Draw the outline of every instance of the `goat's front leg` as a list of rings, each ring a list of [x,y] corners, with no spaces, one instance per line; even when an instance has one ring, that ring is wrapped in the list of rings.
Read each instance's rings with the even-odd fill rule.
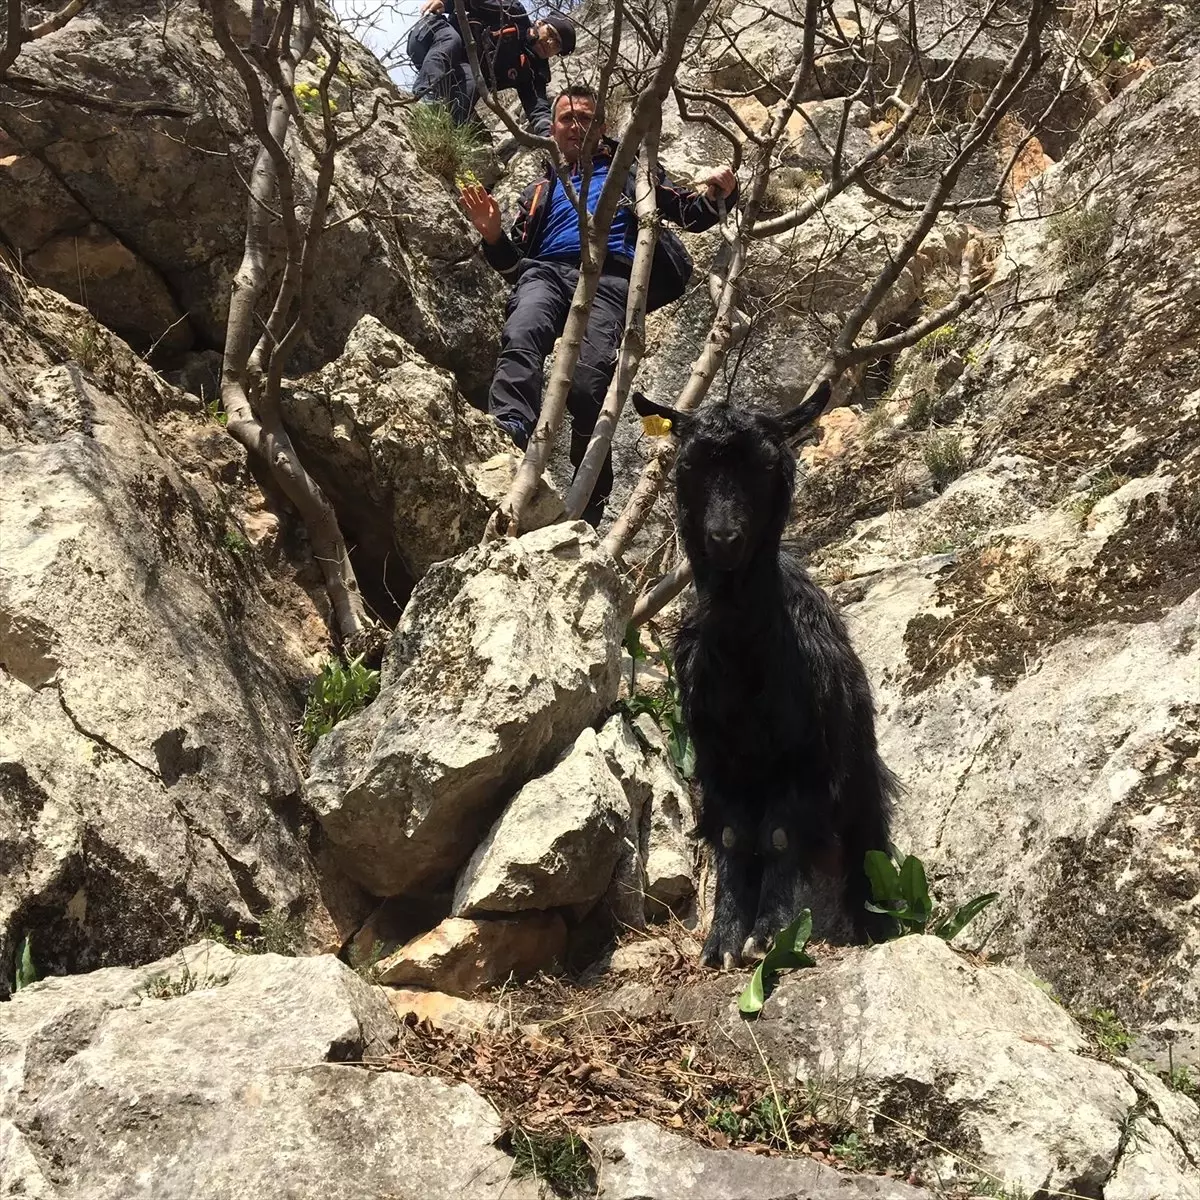
[[[761,881],[761,861],[757,856],[754,836],[749,828],[727,824],[723,828],[713,849],[716,866],[716,882],[713,922],[701,956],[702,965],[731,969],[740,964],[742,947],[755,920]]]
[[[751,930],[742,947],[743,961],[755,961],[765,957],[775,937],[793,919],[796,892],[801,873],[801,845],[799,825],[790,805],[781,805],[768,812],[758,832],[758,848],[762,856],[763,866],[760,889],[756,902],[756,916]]]

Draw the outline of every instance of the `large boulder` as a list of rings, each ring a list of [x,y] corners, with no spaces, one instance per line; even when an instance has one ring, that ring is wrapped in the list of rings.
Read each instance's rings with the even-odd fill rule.
[[[486,986],[504,982],[513,976],[525,977],[560,960],[566,948],[567,928],[559,913],[533,911],[507,918],[481,919],[447,918],[431,931],[416,938],[378,962],[377,981],[390,986],[430,989],[465,997]]]
[[[169,448],[205,434],[201,415],[168,411],[184,401],[76,307],[34,288],[19,311],[6,304],[0,317],[12,372],[0,392],[0,844],[0,965],[0,995],[8,994],[15,949],[29,936],[37,969],[56,972],[147,961],[211,921],[248,927],[269,910],[306,922],[319,945],[337,942],[312,861],[298,830],[299,764],[291,733],[306,663],[262,595],[268,577],[229,536],[229,496],[213,463],[187,474]],[[90,330],[94,371],[47,359]]]
[[[590,908],[607,890],[630,822],[630,807],[623,788],[611,772],[594,730],[586,729],[551,771],[527,783],[513,798],[460,873],[454,899],[454,912],[458,915],[567,907],[582,912]]]
[[[762,1158],[735,1151],[707,1149],[642,1119],[589,1129],[587,1138],[600,1162],[597,1200],[795,1200],[924,1200],[933,1194],[886,1177],[850,1175],[810,1159]]]
[[[1021,194],[1022,219],[1009,230],[993,306],[959,324],[954,340],[962,374],[940,398],[948,428],[932,435],[897,428],[806,480],[797,500],[800,528],[825,542],[817,562],[839,585],[852,635],[876,686],[882,754],[907,787],[895,828],[901,847],[924,858],[946,900],[998,890],[990,948],[1029,965],[1077,1009],[1114,1008],[1160,1063],[1200,1065],[1200,941],[1193,906],[1200,878],[1196,756],[1200,743],[1200,441],[1197,433],[1200,319],[1200,173],[1176,131],[1200,124],[1200,68],[1193,62],[1154,69],[1093,121],[1072,153]],[[959,443],[961,476],[932,501],[907,508],[894,483],[901,463],[929,461],[946,436]],[[878,501],[877,516],[854,522],[855,511]]]
[[[337,511],[341,528],[354,547],[355,565],[364,582],[383,580],[396,602],[403,603],[413,584],[433,563],[460,553],[478,543],[498,498],[491,483],[492,462],[505,463],[512,444],[492,420],[465,401],[450,373],[433,367],[403,339],[368,314],[355,327],[340,358],[292,385],[284,399],[284,418],[302,456]],[[378,610],[387,600],[377,582],[371,600]],[[544,507],[554,496],[546,485],[535,502]]]
[[[202,943],[140,970],[116,969],[33,985],[0,1009],[0,1176],[6,1196],[229,1200],[249,1196],[377,1198],[382,1195],[513,1197],[512,1161],[493,1146],[501,1131],[494,1109],[466,1086],[351,1065],[384,1057],[395,1045],[398,1021],[384,996],[331,956],[306,959],[237,955],[212,943]]]
[[[248,201],[244,184],[256,151],[242,82],[212,37],[210,16],[193,0],[175,6],[164,16],[154,5],[100,0],[61,29],[22,48],[21,69],[35,77],[63,79],[77,89],[124,101],[167,100],[195,114],[189,118],[108,115],[55,99],[38,100],[38,121],[27,121],[23,100],[6,91],[0,117],[5,142],[0,159],[0,229],[38,281],[63,291],[142,348],[162,338],[163,349],[222,345],[230,286],[242,254]],[[378,102],[375,124],[339,155],[327,230],[322,239],[312,317],[297,362],[314,364],[335,357],[364,312],[403,334],[431,360],[453,370],[468,389],[480,390],[490,376],[500,318],[501,282],[475,252],[475,237],[446,184],[421,170],[408,140],[403,105],[380,63],[345,34],[338,37],[346,70],[332,84],[344,135]],[[316,163],[293,130],[288,142],[297,159],[297,199],[306,203],[316,182]],[[298,70],[299,84],[319,80],[319,45]],[[249,36],[249,3],[233,11],[236,38]]]
[[[379,697],[366,711],[338,725],[314,751],[306,792],[348,873],[380,897],[410,891],[447,878],[466,861],[509,797],[536,772],[545,769],[615,702],[627,600],[614,563],[600,550],[593,530],[581,521],[547,527],[514,540],[493,543],[434,566],[415,589],[384,664]]]
[[[1030,1195],[1045,1189],[1083,1195],[1132,1195],[1122,1180],[1146,1185],[1141,1196],[1200,1197],[1200,1108],[1125,1060],[1100,1061],[1069,1014],[1034,983],[1011,969],[977,966],[934,936],[910,936],[794,973],[779,982],[751,1029],[737,1017],[736,1002],[717,1003],[710,1045],[719,1056],[753,1067],[765,1060],[782,1090],[805,1084],[811,1097],[826,1093],[858,1118],[866,1141],[884,1162],[915,1162],[918,1175],[970,1181],[984,1173]],[[704,1008],[695,995],[678,1000],[680,1016],[696,1018]]]

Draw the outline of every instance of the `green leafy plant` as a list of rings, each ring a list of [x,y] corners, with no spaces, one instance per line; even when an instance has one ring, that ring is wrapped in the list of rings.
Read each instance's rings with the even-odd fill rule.
[[[240,531],[235,529],[228,529],[222,537],[222,547],[236,557],[241,558],[250,550],[250,543]]]
[[[963,473],[967,464],[966,456],[959,436],[951,431],[936,431],[927,434],[922,449],[922,457],[937,490],[942,491],[955,479]]]
[[[410,109],[408,127],[410,140],[419,164],[429,173],[441,176],[449,180],[474,182],[474,172],[481,164],[485,148],[475,128],[469,125],[456,125],[448,107],[440,104],[419,104]]]
[[[510,1141],[514,1162],[514,1174],[519,1178],[531,1177],[544,1182],[557,1196],[570,1197],[591,1194],[594,1175],[586,1144],[574,1131],[535,1131],[518,1128],[511,1130]]]
[[[304,927],[300,919],[289,917],[283,909],[270,909],[257,918],[259,929],[257,934],[246,933],[240,926],[229,936],[224,927],[214,922],[209,924],[202,933],[204,937],[238,953],[251,954],[273,953],[285,956],[298,956],[304,937]]]
[[[639,629],[631,625],[627,630],[624,645],[631,658],[630,693],[625,705],[630,716],[635,717],[643,713],[648,713],[663,732],[672,761],[683,778],[691,779],[695,771],[695,750],[687,730],[682,708],[682,699],[670,656],[665,649],[650,652],[642,642]],[[665,686],[653,692],[636,690],[637,663],[656,661],[666,673]]]
[[[344,665],[340,659],[332,658],[325,663],[310,690],[300,727],[300,735],[307,749],[311,749],[317,741],[342,720],[364,707],[378,694],[380,672],[366,668],[362,654]]]
[[[319,86],[310,82],[301,82],[294,86],[293,91],[299,108],[306,113],[311,114],[319,112],[321,108],[321,98]],[[337,103],[332,96],[328,96],[328,103],[330,114],[336,114],[338,107]]]
[[[1098,1045],[1109,1054],[1116,1056],[1123,1055],[1132,1047],[1133,1037],[1115,1012],[1111,1010],[1097,1007],[1079,1016],[1080,1022]]]
[[[814,960],[804,951],[812,932],[811,910],[805,909],[783,930],[777,935],[764,958],[758,963],[750,980],[739,996],[738,1007],[743,1017],[753,1017],[759,1013],[772,990],[779,971],[790,968],[814,966]]]
[[[367,952],[362,950],[356,946],[351,945],[348,955],[349,964],[354,971],[367,982],[373,984],[378,982],[381,973],[379,964],[386,954],[386,944],[382,941],[376,941]]]
[[[858,1132],[851,1132],[832,1144],[830,1148],[832,1153],[853,1170],[861,1171],[870,1166],[873,1158],[869,1148]]]
[[[16,964],[13,989],[14,993],[37,981],[38,976],[32,955],[32,945],[31,934],[27,934],[22,942],[16,958]]]
[[[889,915],[897,922],[899,936],[917,933],[933,934],[949,942],[981,912],[1000,897],[998,893],[992,892],[977,896],[960,906],[937,913],[929,890],[924,865],[918,857],[911,855],[900,858],[899,863],[888,853],[874,849],[866,854],[865,868],[872,889],[872,901],[866,905],[869,911]]]
[[[951,321],[925,334],[916,344],[917,350],[930,362],[940,362],[950,357],[958,347],[961,336],[959,328]]]
[[[223,426],[227,425],[228,415],[223,408],[219,397],[215,396],[206,402],[205,409],[207,416],[212,420]]]
[[[1200,1080],[1192,1076],[1187,1066],[1171,1067],[1166,1071],[1161,1073],[1161,1077],[1168,1087],[1191,1099],[1195,1103],[1200,1104]]]
[[[705,1125],[724,1134],[733,1141],[740,1136],[742,1129],[742,1116],[738,1098],[735,1093],[721,1090],[707,1100],[707,1111],[705,1115]]]
[[[1098,69],[1103,70],[1113,65],[1131,65],[1135,60],[1135,54],[1132,46],[1117,34],[1113,34],[1099,46],[1092,57],[1093,65]]]

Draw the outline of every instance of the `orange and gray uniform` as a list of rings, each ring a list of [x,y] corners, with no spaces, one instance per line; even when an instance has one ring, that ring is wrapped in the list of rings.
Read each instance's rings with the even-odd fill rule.
[[[549,133],[551,121],[550,104],[547,94],[550,78],[549,64],[532,51],[530,18],[519,0],[469,0],[465,5],[486,85],[493,91],[516,89],[532,132],[544,136]],[[420,68],[413,92],[419,97],[429,96],[449,104],[456,121],[462,125],[470,117],[477,99],[477,88],[452,1],[446,0],[447,16],[433,14],[417,24],[409,38],[409,55]]]

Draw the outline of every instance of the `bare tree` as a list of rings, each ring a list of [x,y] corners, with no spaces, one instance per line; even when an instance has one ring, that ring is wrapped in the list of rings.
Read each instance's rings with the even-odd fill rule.
[[[959,101],[954,88],[974,42],[994,29],[1013,30],[1011,14],[992,1],[959,19],[953,46],[936,68],[908,5],[862,13],[853,30],[840,24],[831,4],[808,0],[795,20],[802,46],[786,87],[745,58],[733,29],[717,14],[707,31],[752,79],[754,95],[777,97],[756,128],[737,111],[738,94],[676,83],[675,96],[684,120],[702,123],[722,134],[749,174],[741,209],[724,228],[724,242],[708,284],[713,312],[708,334],[675,405],[685,411],[702,402],[730,351],[748,331],[739,304],[742,280],[754,242],[784,234],[817,219],[839,193],[856,187],[899,220],[916,214],[856,303],[830,332],[827,357],[812,381],[813,386],[868,363],[890,358],[956,317],[978,300],[989,278],[976,242],[962,256],[957,286],[950,298],[909,321],[903,331],[864,337],[880,306],[943,214],[1006,204],[1004,187],[1022,149],[1037,129],[1037,118],[1011,156],[991,194],[961,197],[956,190],[967,166],[991,141],[999,123],[1023,98],[1047,59],[1048,27],[1053,11],[1049,0],[1034,0],[1027,6],[1008,57],[968,122],[955,121],[954,137],[946,140],[944,160],[921,201],[895,195],[878,181],[884,166],[921,120],[931,131],[939,128]],[[770,217],[760,216],[795,118],[825,153],[827,179],[787,211]],[[603,544],[613,555],[622,556],[648,516],[668,476],[673,456],[673,442],[662,438]],[[834,136],[827,137],[802,106],[802,100],[820,94],[821,77],[831,77],[834,67],[849,78]],[[682,560],[640,598],[634,613],[635,623],[648,619],[685,586],[691,572]],[[852,160],[846,145],[851,109],[863,104],[877,121],[886,117],[888,130],[869,150]],[[1060,56],[1061,81],[1040,114],[1043,119],[1080,78]],[[885,54],[883,33],[891,30],[891,42]],[[903,29],[903,45],[896,45],[895,29]]]
[[[221,389],[229,433],[267,465],[275,482],[298,510],[309,533],[313,554],[322,569],[340,639],[351,649],[366,642],[371,628],[333,507],[305,467],[281,420],[280,389],[286,364],[311,317],[319,247],[326,229],[337,155],[370,128],[378,114],[379,100],[364,118],[339,113],[331,92],[343,55],[335,29],[323,28],[315,0],[282,0],[268,32],[258,5],[248,50],[237,45],[230,28],[228,0],[212,0],[213,35],[242,80],[249,107],[250,123],[259,146],[250,176],[243,258],[233,284],[226,330]],[[296,88],[297,67],[317,43],[326,57],[318,84]],[[305,206],[297,195],[297,163],[302,145],[316,162],[316,174]],[[272,284],[270,238],[274,226],[283,227],[286,260]]]

